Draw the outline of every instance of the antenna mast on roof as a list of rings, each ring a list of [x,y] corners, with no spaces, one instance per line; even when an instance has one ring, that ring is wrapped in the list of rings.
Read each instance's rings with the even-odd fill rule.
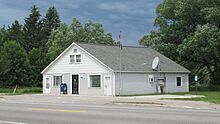
[[[122,31],[120,31],[119,36],[119,43],[120,53],[119,57],[120,55],[119,62],[119,67],[120,71],[119,69],[120,73],[119,71],[120,75],[120,91],[119,93],[121,96],[123,84],[122,83],[122,73],[121,75],[122,67],[122,48],[123,50],[122,45],[122,38],[121,34],[122,36]]]

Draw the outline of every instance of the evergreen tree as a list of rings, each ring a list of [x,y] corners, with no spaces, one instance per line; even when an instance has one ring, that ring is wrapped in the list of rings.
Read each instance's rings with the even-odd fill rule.
[[[10,25],[8,31],[10,39],[11,40],[15,40],[19,43],[20,43],[21,46],[25,47],[24,40],[23,32],[22,29],[22,25],[20,24],[19,23],[16,19],[13,24],[12,24],[10,28]]]
[[[61,22],[57,11],[55,7],[53,6],[54,7],[50,7],[47,12],[44,18],[43,19],[43,30],[46,35],[49,36],[51,32],[53,29],[57,29],[60,25],[60,21]]]
[[[41,15],[37,7],[34,5],[31,10],[31,14],[25,19],[25,23],[23,29],[24,32],[25,48],[28,52],[29,51],[33,48],[38,48],[42,46],[42,40],[43,36],[42,27],[42,22],[40,21],[40,17]]]
[[[61,22],[57,11],[55,7],[53,6],[54,7],[50,7],[47,12],[45,16],[42,21],[43,24],[43,28],[42,26],[43,33],[44,35],[42,41],[43,39],[42,43],[43,51],[46,52],[47,52],[48,48],[47,50],[47,46],[46,44],[50,35],[52,30],[56,29],[60,26],[60,22]]]

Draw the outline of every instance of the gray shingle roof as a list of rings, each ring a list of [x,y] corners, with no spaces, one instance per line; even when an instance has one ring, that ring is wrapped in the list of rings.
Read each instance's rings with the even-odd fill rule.
[[[153,71],[151,67],[152,62],[154,58],[154,57],[158,56],[160,59],[160,67],[161,71],[166,72],[180,72],[189,73],[190,71],[171,60],[158,52],[150,48],[136,47],[132,47],[124,46],[122,52],[122,71],[130,71],[151,72]],[[77,43],[77,45],[78,45],[94,56],[105,64],[109,67],[115,71],[119,71],[120,69],[120,60],[119,62],[120,56],[120,48],[117,46],[100,45],[86,44]]]

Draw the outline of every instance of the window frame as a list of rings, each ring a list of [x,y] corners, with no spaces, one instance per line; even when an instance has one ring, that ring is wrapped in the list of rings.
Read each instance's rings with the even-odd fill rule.
[[[176,76],[176,87],[182,87],[182,76]],[[180,85],[178,85],[178,81],[177,78],[180,78]]]
[[[69,57],[69,63],[72,64],[78,64],[82,62],[82,55],[80,54],[70,54]],[[77,60],[76,56],[80,56],[80,62],[77,62]],[[71,62],[71,60],[70,56],[74,56],[73,59],[74,57],[74,62]],[[79,58],[78,57],[78,59],[79,59]]]
[[[81,60],[81,54],[76,54],[75,57],[75,63],[81,63],[82,58]],[[77,60],[78,59],[81,61],[77,62]],[[80,56],[80,58],[77,58],[77,56]]]
[[[59,87],[63,80],[63,76],[61,75],[53,75],[53,84],[52,82],[53,86],[54,87]],[[60,84],[56,85],[55,84],[55,77],[61,77],[61,80]]]
[[[88,77],[88,81],[89,79],[88,84],[88,88],[98,88],[98,89],[102,88],[102,75],[100,74],[90,74]],[[100,76],[100,86],[98,87],[93,87],[92,84],[91,80],[91,76]]]
[[[51,83],[50,85],[50,78],[48,77],[46,77],[45,81],[46,79],[46,84],[45,82],[46,86],[45,84],[45,89],[50,89],[51,85],[50,87]]]
[[[75,63],[75,57],[76,56],[71,54],[69,57],[69,61],[70,63]],[[71,56],[73,56],[73,60],[74,60],[73,62],[71,62],[72,58],[71,60]]]

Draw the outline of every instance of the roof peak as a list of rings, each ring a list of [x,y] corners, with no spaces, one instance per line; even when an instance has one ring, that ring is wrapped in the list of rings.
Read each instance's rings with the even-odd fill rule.
[[[118,47],[117,43],[116,45],[112,44],[113,45],[109,44],[98,44],[90,43],[86,43],[74,42],[77,44],[82,44],[89,45],[102,46],[107,46]],[[130,45],[126,46],[127,45],[124,46],[123,44],[123,47],[134,48],[147,48],[149,47],[141,46],[128,46]]]

